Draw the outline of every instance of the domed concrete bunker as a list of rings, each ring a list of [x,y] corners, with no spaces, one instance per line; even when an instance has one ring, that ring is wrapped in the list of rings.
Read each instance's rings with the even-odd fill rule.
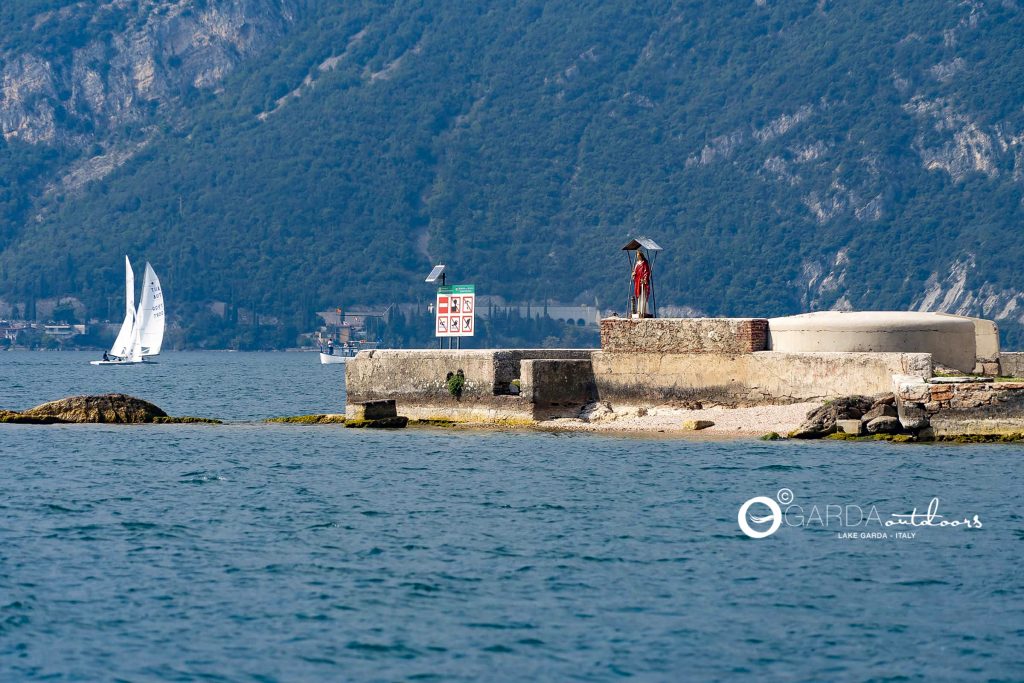
[[[969,318],[924,312],[847,312],[827,311],[769,319],[768,346],[772,351],[787,352],[907,352],[930,353],[936,363],[964,372],[973,372],[976,366],[977,350],[975,323]]]

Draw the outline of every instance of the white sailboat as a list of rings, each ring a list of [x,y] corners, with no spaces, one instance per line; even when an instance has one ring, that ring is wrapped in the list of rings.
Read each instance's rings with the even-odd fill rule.
[[[165,328],[165,312],[160,282],[150,264],[146,262],[141,297],[137,310],[134,303],[134,274],[129,260],[126,255],[126,314],[121,328],[110,351],[103,360],[91,361],[91,365],[114,365],[133,364],[145,362],[147,357],[158,355],[161,349]]]

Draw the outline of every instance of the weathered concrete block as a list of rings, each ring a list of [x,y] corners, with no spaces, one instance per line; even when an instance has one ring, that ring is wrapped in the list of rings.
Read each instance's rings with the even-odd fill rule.
[[[931,372],[930,367],[928,373],[920,375],[894,374],[892,378],[893,385],[893,389],[897,402],[904,401],[921,402],[930,400],[929,385],[925,378],[930,377]]]
[[[972,319],[922,312],[850,312],[828,311],[771,319],[769,323],[769,348],[776,351],[795,352],[915,352],[932,354],[936,362],[966,372],[972,372],[976,363],[976,329]]]
[[[395,399],[398,412],[411,418],[480,421],[529,421],[533,419],[532,403],[521,395],[513,395],[510,383],[520,378],[522,361],[529,359],[589,359],[593,351],[586,349],[462,350],[425,349],[421,350],[381,350],[363,351],[346,363],[346,414],[355,404],[384,399]],[[465,381],[459,397],[449,393],[447,377],[463,370]]]
[[[862,432],[862,421],[858,419],[843,419],[836,421],[836,426],[838,431],[844,433],[854,435],[860,435]]]
[[[535,419],[549,419],[555,417],[577,417],[584,406],[597,400],[598,396],[591,360],[561,359],[528,359],[521,362],[521,396],[531,402]]]
[[[392,399],[369,401],[346,405],[346,420],[372,420],[396,417],[397,415],[396,401]]]
[[[994,377],[1001,375],[1001,367],[999,362],[987,362],[983,363],[980,363],[978,369],[982,374]]]
[[[901,402],[897,405],[898,413],[898,418],[902,426],[906,429],[916,431],[928,426],[929,422],[928,415],[923,405],[919,403],[905,402]]]
[[[669,318],[647,319],[606,318],[601,321],[601,349],[610,352],[663,353],[724,353],[731,354],[748,353],[766,350],[768,322],[764,319],[700,318]]]
[[[706,400],[724,404],[791,403],[857,395],[871,396],[892,391],[894,374],[919,373],[919,377],[931,375],[931,362],[928,354],[794,353],[762,352],[738,354],[676,354],[609,352],[602,350],[593,354],[593,369],[599,397],[615,404],[654,404],[669,401]]]

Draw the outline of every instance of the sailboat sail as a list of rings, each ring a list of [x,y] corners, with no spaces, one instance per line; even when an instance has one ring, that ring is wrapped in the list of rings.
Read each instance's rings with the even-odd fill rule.
[[[136,317],[138,353],[142,356],[150,356],[160,354],[165,328],[165,314],[162,291],[159,280],[148,261],[145,270],[141,299]]]
[[[130,354],[134,341],[134,332],[136,317],[134,294],[134,274],[129,260],[126,255],[125,260],[126,273],[125,277],[126,285],[126,311],[124,320],[110,352],[114,357],[127,358]]]

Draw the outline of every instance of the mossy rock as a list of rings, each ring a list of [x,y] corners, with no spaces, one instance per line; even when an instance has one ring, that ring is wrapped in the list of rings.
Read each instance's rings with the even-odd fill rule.
[[[288,424],[315,425],[326,424],[345,424],[347,421],[345,416],[341,414],[308,414],[310,415],[289,416],[270,418],[266,420],[267,423]]]
[[[776,432],[770,432],[758,438],[763,441],[772,441],[781,440],[784,438]]]
[[[860,436],[843,432],[835,432],[823,438],[831,440],[854,441],[860,442],[877,441],[885,441],[895,443],[915,443],[920,441],[916,436],[909,434],[875,434]]]
[[[70,423],[134,424],[221,424],[220,420],[190,416],[176,417],[168,416],[162,409],[147,401],[123,394],[107,394],[91,396],[75,396],[45,403],[22,412],[0,410],[0,423],[41,424]]]
[[[402,416],[374,419],[352,420],[345,420],[345,428],[387,428],[391,429],[398,428],[405,428],[409,421],[408,417]]]
[[[943,435],[934,437],[935,442],[968,444],[977,443],[1019,443],[1024,442],[1024,433],[1016,433],[992,434],[977,434]]]
[[[54,417],[58,422],[83,423],[136,424],[153,422],[158,418],[169,417],[162,409],[147,401],[123,394],[107,394],[92,396],[75,396],[45,403],[22,412],[21,415],[32,417]]]
[[[409,426],[422,426],[445,427],[454,427],[458,425],[457,421],[447,418],[421,418],[408,421]]]
[[[51,415],[27,415],[12,411],[0,410],[0,423],[21,424],[34,424],[36,425],[61,423],[63,421]]]

